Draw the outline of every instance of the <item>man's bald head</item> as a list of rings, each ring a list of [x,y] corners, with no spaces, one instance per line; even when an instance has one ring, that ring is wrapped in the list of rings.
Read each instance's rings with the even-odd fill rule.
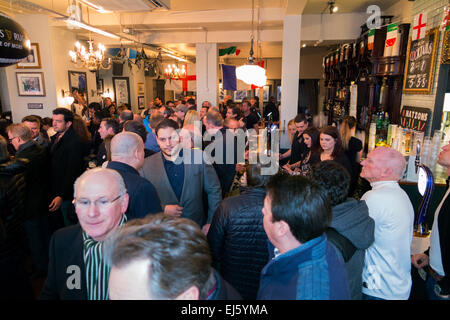
[[[126,131],[115,135],[111,141],[111,160],[125,163],[135,168],[135,169],[139,169],[143,165],[144,153],[144,145],[141,137],[135,133]]]
[[[406,165],[405,157],[398,151],[394,149],[385,147],[377,147],[367,155],[367,159],[362,162],[362,166],[361,177],[366,178],[369,182],[384,181],[398,181],[403,175]]]

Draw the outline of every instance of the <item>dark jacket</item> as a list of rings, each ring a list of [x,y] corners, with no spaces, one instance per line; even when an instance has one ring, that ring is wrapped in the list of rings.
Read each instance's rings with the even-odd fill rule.
[[[26,171],[26,180],[27,188],[25,205],[26,219],[35,218],[44,215],[48,213],[48,180],[50,172],[50,162],[47,149],[43,148],[34,141],[30,140],[19,147],[18,151],[16,153],[16,158],[24,158],[29,160],[29,164]]]
[[[237,145],[237,139],[234,135],[230,134],[231,132],[227,135],[227,128],[222,128],[217,134],[212,136],[210,144],[209,142],[205,143],[205,148],[209,146],[208,150],[214,146],[211,145],[214,142],[216,146],[211,153],[213,160],[217,157],[217,161],[214,161],[213,166],[218,176],[222,191],[222,198],[225,197],[226,193],[229,192],[235,175],[235,168],[239,158],[237,154],[238,150]],[[222,155],[218,152],[216,152],[216,148],[220,148],[218,147],[222,146]],[[226,154],[232,150],[233,154]],[[243,162],[243,153],[241,159]],[[231,147],[227,147],[228,144]]]
[[[147,180],[139,175],[139,172],[127,164],[115,161],[109,161],[107,167],[107,168],[117,170],[123,179],[129,196],[129,205],[126,213],[128,220],[145,217],[148,214],[154,214],[162,212],[159,198],[153,185]]]
[[[217,268],[224,279],[230,283],[242,296],[246,300],[254,300],[257,294],[261,270],[267,264],[269,257],[267,246],[267,237],[263,225],[263,219],[262,210],[264,203],[266,192],[263,188],[253,188],[242,191],[241,195],[224,199],[218,208],[215,213],[207,236],[213,258],[213,266]]]
[[[258,296],[258,300],[341,300],[350,299],[350,294],[348,284],[347,275],[342,258],[338,255],[334,246],[327,241],[327,237],[324,234],[303,244],[296,248],[282,254],[273,259],[262,269],[260,285]]]
[[[49,257],[49,267],[47,277],[39,299],[46,300],[87,300],[87,289],[85,265],[83,255],[83,245],[82,230],[79,224],[57,230],[52,237],[50,244]],[[76,287],[77,281],[79,281],[79,288]]]
[[[346,202],[336,205],[332,210],[333,216],[331,226],[339,233],[348,239],[357,249],[350,260],[344,263],[347,271],[352,300],[360,300],[362,297],[362,271],[364,266],[365,250],[374,242],[374,232],[375,222],[369,215],[368,207],[364,201],[358,201],[349,197]]]
[[[24,207],[26,190],[25,173],[28,161],[25,159],[15,159],[0,164],[0,258],[9,256],[24,245],[25,241],[23,225],[24,221]]]
[[[239,294],[228,282],[224,280],[216,270],[214,270],[214,275],[216,279],[216,288],[206,300],[242,300],[242,298]]]
[[[73,185],[75,181],[84,171],[84,158],[86,155],[86,147],[80,140],[71,126],[57,143],[55,145],[55,142],[57,135],[52,136],[52,141],[50,149],[51,159],[51,197],[61,196],[64,200],[73,200]]]

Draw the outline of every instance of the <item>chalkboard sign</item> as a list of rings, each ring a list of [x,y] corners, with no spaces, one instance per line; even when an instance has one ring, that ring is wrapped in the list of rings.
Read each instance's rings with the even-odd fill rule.
[[[409,106],[403,106],[400,116],[400,124],[403,128],[407,128],[423,132],[425,132],[427,126],[430,121],[431,109]]]
[[[415,93],[430,94],[432,90],[436,56],[439,38],[439,31],[438,27],[433,29],[429,30],[424,38],[416,40],[409,39],[408,50],[406,58],[406,65],[403,89],[404,93]]]

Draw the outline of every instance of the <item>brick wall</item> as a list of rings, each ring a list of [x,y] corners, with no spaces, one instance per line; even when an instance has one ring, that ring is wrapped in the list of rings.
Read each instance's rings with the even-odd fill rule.
[[[427,12],[427,30],[440,26],[444,16],[444,7],[449,4],[449,0],[415,0],[412,10],[411,24],[410,35],[412,35],[413,20],[415,15],[423,12]],[[436,56],[433,86],[431,94],[402,94],[402,100],[401,105],[404,105],[429,108],[434,111],[435,106],[436,90],[438,82],[438,77],[440,66],[440,59],[443,41],[443,33],[440,29],[438,50]],[[431,122],[429,128],[433,125]]]

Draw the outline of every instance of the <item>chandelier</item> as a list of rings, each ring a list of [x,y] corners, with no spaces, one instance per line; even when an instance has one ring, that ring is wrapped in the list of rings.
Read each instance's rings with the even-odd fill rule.
[[[185,78],[186,76],[186,69],[185,65],[182,65],[181,68],[180,68],[174,64],[170,65],[170,63],[167,68],[165,70],[164,75],[169,79],[174,79],[176,80],[180,78]]]
[[[105,46],[100,43],[98,45],[98,49],[94,52],[93,45],[93,40],[88,40],[89,48],[90,49],[86,50],[85,46],[81,45],[78,41],[75,44],[75,51],[70,50],[69,52],[72,62],[82,67],[86,67],[89,71],[94,72],[104,68],[106,70],[111,68],[112,63],[111,58],[105,59],[105,53],[106,49]]]
[[[254,5],[254,1],[252,1],[252,25],[251,44],[250,55],[247,64],[240,66],[236,68],[236,77],[244,82],[248,84],[252,84],[258,87],[263,87],[266,83],[267,77],[265,73],[265,69],[255,64],[255,59],[253,56],[253,24],[254,16],[253,18]]]

